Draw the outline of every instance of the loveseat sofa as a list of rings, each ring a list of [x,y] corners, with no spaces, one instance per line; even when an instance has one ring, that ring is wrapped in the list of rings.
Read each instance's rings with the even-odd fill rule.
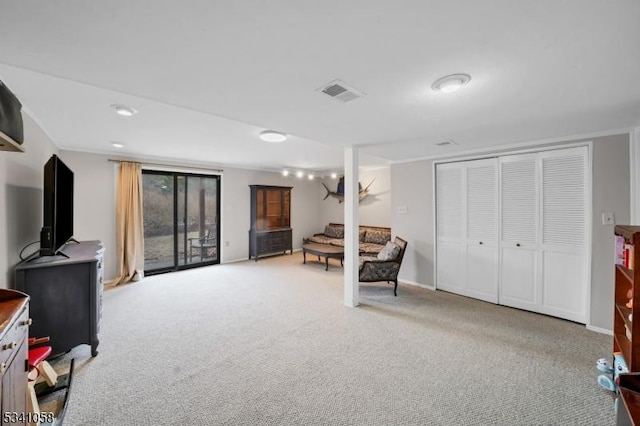
[[[361,225],[359,228],[359,250],[361,255],[368,255],[375,256],[384,248],[387,242],[391,241],[391,228],[386,227],[366,226]],[[311,243],[327,244],[344,247],[344,224],[330,223],[325,226],[325,231],[303,239],[303,243]]]

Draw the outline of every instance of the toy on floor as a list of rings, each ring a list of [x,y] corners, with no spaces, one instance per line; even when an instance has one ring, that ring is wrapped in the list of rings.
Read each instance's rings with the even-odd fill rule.
[[[622,373],[626,373],[629,371],[626,362],[622,353],[620,352],[614,352],[614,380],[618,386],[619,382],[619,375]]]
[[[28,424],[31,426],[38,426],[42,424],[54,424],[61,425],[63,421],[69,398],[69,392],[71,388],[72,378],[74,366],[74,359],[70,360],[69,373],[64,375],[58,375],[46,359],[51,354],[52,346],[39,346],[31,349],[31,346],[41,345],[49,341],[49,336],[37,339],[32,337],[27,340],[30,347],[28,351],[28,363],[27,408],[33,421]],[[62,406],[57,414],[49,412],[40,412],[39,407],[38,398],[61,390],[65,390]]]
[[[617,390],[617,386],[613,380],[614,368],[609,361],[605,358],[601,358],[597,360],[596,365],[597,370],[604,374],[602,374],[597,377],[597,381],[600,386],[610,391],[614,392]]]
[[[612,375],[614,371],[613,367],[610,363],[606,358],[601,358],[597,360],[596,364],[596,368],[601,372],[607,374]]]
[[[607,359],[603,358],[599,359],[596,363],[596,368],[603,373],[596,378],[599,385],[608,390],[617,393],[619,380],[619,374],[628,372],[628,367],[621,352],[614,352],[614,362],[612,367]]]

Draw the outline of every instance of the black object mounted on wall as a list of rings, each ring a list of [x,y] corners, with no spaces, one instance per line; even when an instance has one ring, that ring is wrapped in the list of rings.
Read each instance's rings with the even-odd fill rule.
[[[22,144],[24,139],[23,132],[23,122],[21,113],[22,105],[21,103],[6,85],[0,79],[0,131],[2,132],[14,140],[17,144]]]

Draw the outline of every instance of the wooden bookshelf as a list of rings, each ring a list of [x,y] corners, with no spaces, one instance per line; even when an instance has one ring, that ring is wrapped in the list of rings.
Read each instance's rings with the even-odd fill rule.
[[[619,374],[619,383],[620,401],[617,409],[616,424],[617,426],[628,425],[640,425],[640,375],[636,373]]]
[[[627,226],[617,225],[614,229],[615,236],[624,237],[624,243],[629,244],[633,262],[628,268],[619,264],[615,265],[614,324],[613,352],[622,352],[628,368],[630,372],[640,372],[640,261],[635,260],[640,258],[640,226]],[[632,308],[626,307],[630,300],[628,294],[631,289]]]

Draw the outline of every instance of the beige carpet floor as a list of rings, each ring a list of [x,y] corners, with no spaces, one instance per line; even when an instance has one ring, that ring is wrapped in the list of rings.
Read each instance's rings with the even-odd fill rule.
[[[571,322],[478,301],[456,295],[400,284],[396,298],[391,284],[375,283],[361,284],[361,307],[350,308],[343,306],[342,269],[334,262],[328,272],[319,262],[303,265],[300,252],[293,255],[222,265],[148,277],[141,282],[105,290],[98,357],[91,358],[89,346],[80,346],[54,362],[61,372],[72,356],[76,361],[75,375],[65,425],[538,425],[615,425],[613,394],[597,386],[595,360],[610,356],[611,338]]]

